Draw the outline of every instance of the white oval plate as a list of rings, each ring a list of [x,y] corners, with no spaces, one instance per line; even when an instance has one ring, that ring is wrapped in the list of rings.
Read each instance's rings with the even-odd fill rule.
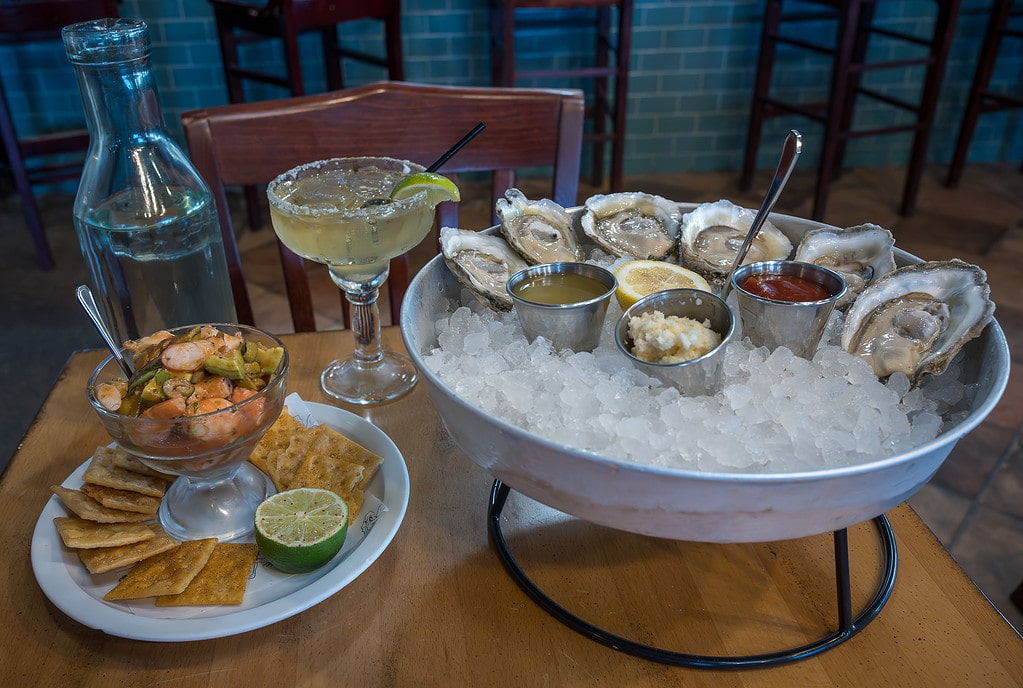
[[[236,606],[180,607],[156,607],[151,598],[127,604],[103,601],[102,597],[124,573],[124,569],[97,576],[88,574],[77,555],[62,544],[52,519],[69,515],[57,496],[52,496],[40,514],[32,538],[31,557],[34,574],[45,595],[62,611],[80,623],[118,637],[155,641],[191,641],[228,636],[263,627],[299,613],[323,601],[357,578],[381,555],[395,535],[405,515],[409,497],[409,476],[403,457],[391,439],[371,422],[334,406],[301,401],[294,395],[288,397],[289,410],[302,421],[294,406],[304,402],[312,416],[384,458],[380,469],[367,488],[365,503],[358,518],[350,526],[345,546],[331,562],[310,574],[282,575],[259,558],[247,586],[243,604]],[[89,461],[85,462],[62,483],[74,489],[82,484],[81,477]]]

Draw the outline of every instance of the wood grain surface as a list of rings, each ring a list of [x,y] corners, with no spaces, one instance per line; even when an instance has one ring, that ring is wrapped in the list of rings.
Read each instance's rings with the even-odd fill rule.
[[[314,608],[266,627],[231,637],[183,643],[144,642],[114,637],[71,620],[44,597],[34,578],[30,562],[31,533],[50,491],[108,439],[85,400],[85,381],[102,352],[74,354],[0,481],[0,533],[5,547],[0,575],[0,659],[5,684],[21,686],[613,686],[1023,686],[1023,640],[992,607],[914,513],[905,504],[889,512],[898,547],[898,572],[892,597],[876,619],[848,641],[820,655],[782,667],[728,671],[670,667],[615,651],[567,628],[529,599],[509,576],[487,539],[487,506],[492,480],[452,443],[422,386],[394,403],[371,409],[351,409],[384,429],[403,453],[411,479],[411,495],[406,518],[388,549],[358,579]],[[682,542],[637,536],[572,519],[512,491],[502,516],[502,527],[517,560],[538,585],[576,615],[624,637],[683,652],[726,656],[768,652],[806,643],[833,630],[837,623],[831,535],[771,543],[725,545]],[[285,336],[292,362],[289,388],[311,401],[325,401],[318,388],[319,372],[328,361],[351,348],[350,331]],[[854,612],[878,584],[880,547],[872,523],[849,529]],[[396,327],[383,332],[388,347],[403,348]]]

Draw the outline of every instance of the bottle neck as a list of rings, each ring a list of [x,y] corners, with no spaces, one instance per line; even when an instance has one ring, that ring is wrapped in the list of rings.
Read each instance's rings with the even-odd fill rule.
[[[75,67],[82,95],[87,125],[94,143],[109,148],[143,145],[154,138],[165,136],[163,118],[147,55],[127,61],[101,64],[76,64]]]

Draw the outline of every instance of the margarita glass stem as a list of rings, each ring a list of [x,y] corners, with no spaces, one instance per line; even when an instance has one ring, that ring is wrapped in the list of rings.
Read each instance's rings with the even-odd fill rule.
[[[346,297],[352,306],[351,317],[351,323],[354,339],[353,360],[357,368],[364,369],[377,367],[383,358],[383,350],[381,344],[381,329],[379,313],[379,308],[377,302],[379,290],[373,287],[356,290],[346,290]]]

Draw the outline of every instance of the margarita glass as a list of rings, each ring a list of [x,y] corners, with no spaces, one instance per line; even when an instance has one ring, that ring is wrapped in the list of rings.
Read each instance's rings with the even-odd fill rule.
[[[402,199],[390,199],[391,192],[400,180],[425,168],[412,162],[382,157],[356,157],[324,160],[303,164],[280,175],[269,184],[267,192],[273,226],[282,243],[300,257],[327,265],[332,280],[344,291],[352,309],[352,328],[355,341],[353,356],[332,361],[321,374],[321,387],[328,396],[340,401],[362,405],[386,402],[409,391],[418,380],[415,365],[404,355],[382,349],[377,294],[387,278],[390,260],[411,250],[425,238],[433,224],[435,203],[424,190]]]

